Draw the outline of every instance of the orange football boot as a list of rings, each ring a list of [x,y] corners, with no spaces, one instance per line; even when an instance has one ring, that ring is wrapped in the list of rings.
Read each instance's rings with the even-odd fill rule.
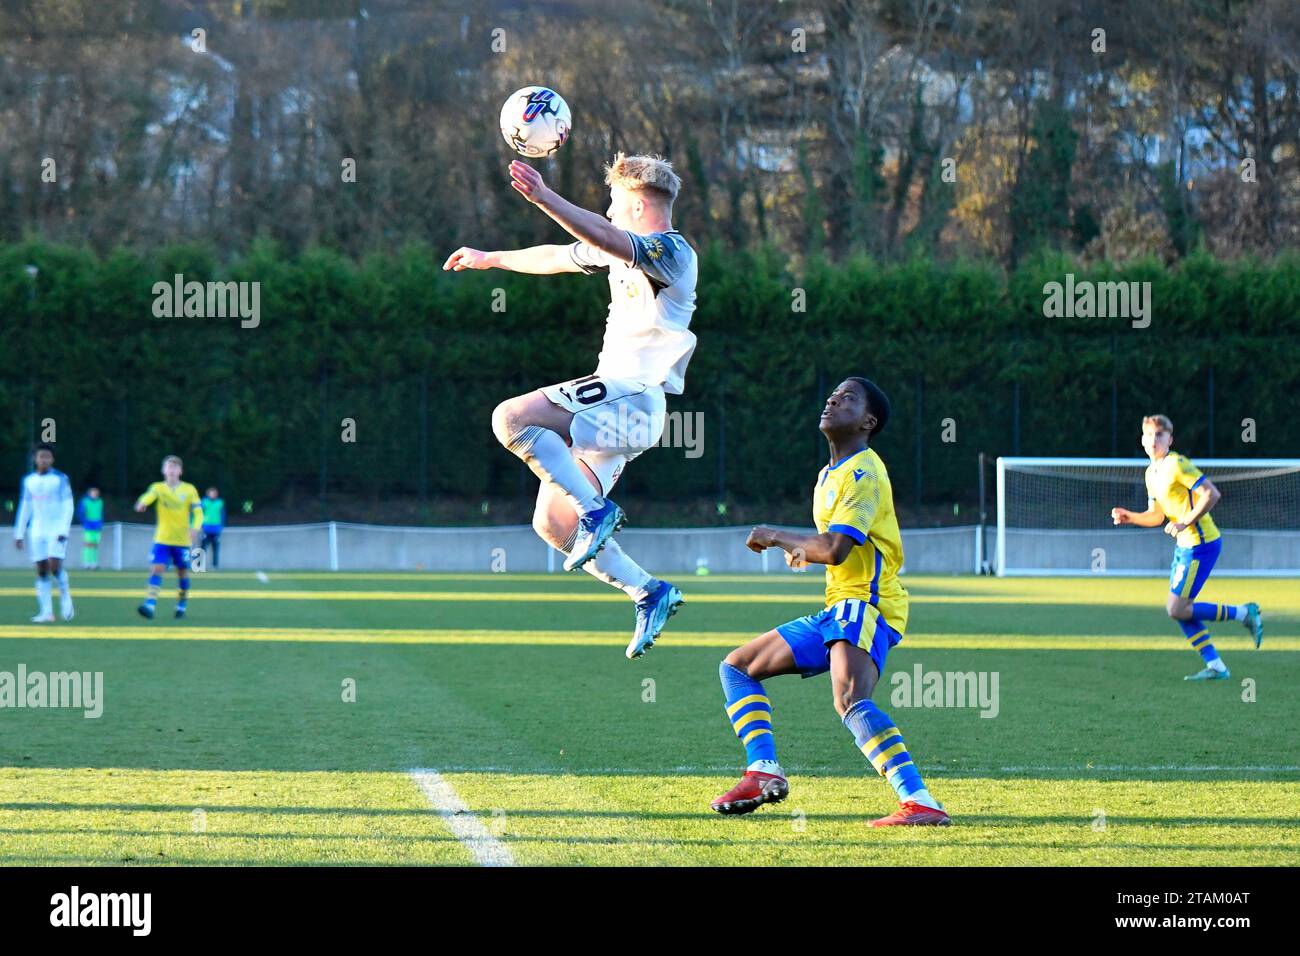
[[[945,826],[950,825],[951,819],[945,811],[928,807],[912,801],[905,801],[900,804],[900,808],[890,815],[871,821],[870,826],[875,827],[914,825],[924,825]]]

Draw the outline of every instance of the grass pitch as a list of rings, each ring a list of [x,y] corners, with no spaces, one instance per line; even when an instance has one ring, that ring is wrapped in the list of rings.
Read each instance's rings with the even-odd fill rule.
[[[680,578],[688,603],[644,661],[621,657],[633,623],[629,602],[585,575],[310,574],[216,572],[198,575],[188,621],[173,622],[170,577],[154,623],[136,617],[145,574],[72,571],[76,621],[36,627],[30,573],[0,572],[0,671],[98,671],[104,674],[104,712],[97,720],[70,709],[0,709],[0,864],[470,864],[486,840],[518,864],[1017,864],[1084,865],[1300,864],[1300,592],[1284,580],[1213,579],[1202,599],[1261,602],[1267,627],[1262,651],[1235,621],[1210,626],[1233,679],[1207,685],[1182,681],[1200,662],[1163,613],[1163,580],[907,577],[913,601],[908,637],[892,654],[876,700],[892,714],[929,786],[955,817],[950,829],[871,830],[865,822],[894,808],[893,792],[868,767],[831,707],[828,677],[769,681],[781,760],[791,776],[791,798],[746,817],[718,817],[707,803],[738,779],[743,755],[724,718],[716,665],[730,646],[821,606],[819,575]],[[925,671],[998,673],[998,716],[984,719],[976,707],[904,707],[892,702],[892,674]],[[469,812],[434,808],[411,770],[434,769]]]

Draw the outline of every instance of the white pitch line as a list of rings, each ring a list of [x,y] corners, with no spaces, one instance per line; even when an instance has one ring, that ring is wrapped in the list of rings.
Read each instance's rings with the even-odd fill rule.
[[[1064,773],[1113,772],[1130,773],[1155,772],[1211,773],[1241,772],[1258,773],[1300,773],[1300,765],[1171,765],[1093,765],[979,766],[921,766],[924,773],[1007,774],[1041,772]],[[557,768],[522,771],[518,766],[455,766],[445,768],[447,772],[524,774],[537,776],[606,775],[652,775],[670,773],[688,774],[739,773],[743,770],[734,764],[721,765],[695,765],[648,767],[591,767],[565,770]],[[836,766],[791,766],[791,772],[797,774],[841,773],[844,768]]]
[[[408,772],[429,801],[433,808],[443,819],[453,834],[470,852],[477,864],[484,866],[515,866],[515,861],[508,848],[491,833],[436,770],[425,768],[416,768]]]

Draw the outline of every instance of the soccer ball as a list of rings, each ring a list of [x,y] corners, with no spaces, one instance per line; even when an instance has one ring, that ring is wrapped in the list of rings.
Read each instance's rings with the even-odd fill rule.
[[[568,140],[572,122],[569,106],[558,93],[546,87],[528,86],[513,93],[504,103],[500,116],[500,130],[508,145],[522,156],[537,158],[553,155]]]

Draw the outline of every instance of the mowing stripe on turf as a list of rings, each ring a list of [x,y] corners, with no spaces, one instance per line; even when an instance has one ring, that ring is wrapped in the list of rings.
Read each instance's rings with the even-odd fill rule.
[[[626,646],[627,634],[622,631],[542,631],[520,630],[290,628],[275,627],[209,627],[161,623],[153,625],[94,626],[56,623],[47,625],[0,625],[0,639],[201,640],[389,644],[558,646]],[[1170,635],[1144,636],[1122,635],[1088,636],[1001,634],[917,634],[907,636],[899,646],[900,650],[1028,650],[1159,651],[1186,654],[1185,642]],[[663,647],[725,648],[742,645],[754,637],[752,632],[714,631],[665,631]],[[1256,651],[1250,637],[1244,634],[1214,637],[1215,646],[1258,653],[1300,651],[1300,637],[1271,637]]]
[[[493,836],[453,789],[435,769],[410,769],[409,774],[454,835],[469,851],[478,864],[484,866],[514,866],[515,861],[508,848]]]
[[[205,602],[211,600],[357,601],[378,602],[477,602],[582,603],[628,603],[627,596],[616,592],[596,592],[578,593],[527,591],[438,591],[222,589],[205,589],[201,587],[191,592],[191,598]],[[815,591],[804,594],[794,592],[758,594],[750,593],[724,594],[687,592],[689,604],[796,604],[810,607],[821,604]],[[911,595],[911,605],[952,604],[985,604],[1060,607],[1057,602],[1029,600],[1022,596],[1010,594],[974,596],[944,594],[940,595]],[[139,589],[92,587],[74,587],[74,599],[106,598],[139,601]],[[1113,606],[1151,607],[1154,603],[1146,598],[1125,600],[1111,598],[1107,603]],[[0,588],[0,597],[31,597],[31,588]]]

